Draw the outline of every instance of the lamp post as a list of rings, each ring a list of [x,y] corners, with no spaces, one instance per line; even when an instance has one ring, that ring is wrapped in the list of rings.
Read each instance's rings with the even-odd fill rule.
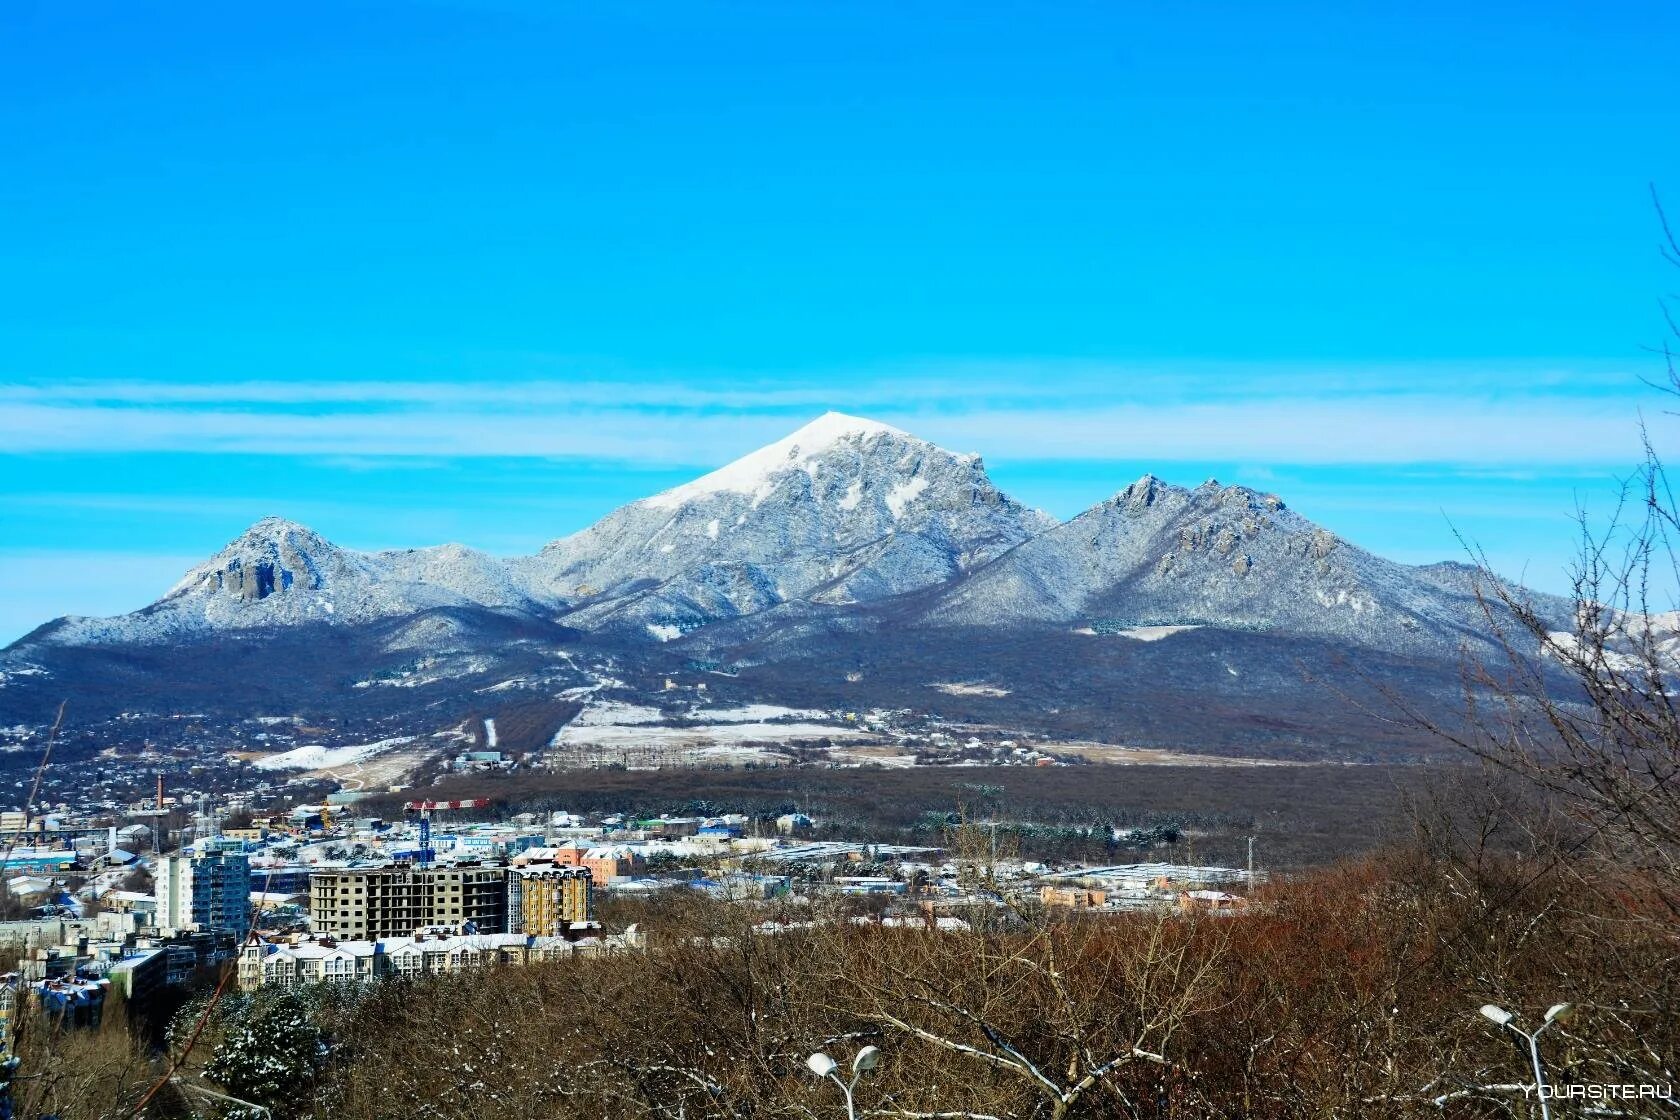
[[[1542,1066],[1538,1046],[1539,1035],[1549,1026],[1556,1022],[1564,1021],[1572,1015],[1574,1009],[1572,1003],[1565,1002],[1552,1005],[1547,1011],[1541,1025],[1532,1032],[1528,1032],[1515,1025],[1513,1014],[1495,1005],[1489,1004],[1481,1007],[1480,1014],[1497,1026],[1507,1028],[1527,1041],[1535,1077],[1535,1092],[1539,1101],[1542,1120],[1550,1120]]]
[[[832,1080],[842,1091],[846,1104],[848,1120],[856,1120],[854,1100],[854,1091],[862,1075],[875,1069],[879,1062],[880,1053],[877,1047],[870,1045],[863,1048],[854,1057],[852,1063],[852,1076],[849,1083],[837,1076],[838,1063],[824,1052],[811,1053],[806,1062],[807,1068],[818,1077]]]
[[[261,1114],[263,1120],[272,1120],[272,1111],[265,1106],[215,1091],[203,1086],[183,1079],[177,1076],[170,1076],[169,1081],[183,1089],[198,1093],[216,1100],[230,1103],[253,1110]]]

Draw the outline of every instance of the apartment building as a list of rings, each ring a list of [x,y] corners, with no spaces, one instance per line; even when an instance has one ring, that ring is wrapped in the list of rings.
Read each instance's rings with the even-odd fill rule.
[[[593,921],[592,883],[593,879],[590,869],[580,866],[530,865],[510,870],[508,882],[508,915],[510,932],[546,937],[563,935],[570,925]]]
[[[164,935],[185,932],[228,933],[242,940],[251,927],[249,862],[241,841],[216,838],[202,841],[192,851],[160,858],[155,871],[156,925]]]
[[[335,870],[310,876],[310,916],[315,932],[346,940],[371,940],[407,936],[426,926],[469,927],[476,933],[502,933],[508,929],[508,881],[505,867],[393,867]]]
[[[612,937],[594,936],[577,940],[521,934],[452,935],[441,933],[367,941],[308,940],[283,943],[252,941],[241,950],[237,976],[240,989],[249,990],[263,986],[296,987],[319,983],[351,983],[391,977],[414,977],[610,954],[640,949],[644,943],[636,930]]]

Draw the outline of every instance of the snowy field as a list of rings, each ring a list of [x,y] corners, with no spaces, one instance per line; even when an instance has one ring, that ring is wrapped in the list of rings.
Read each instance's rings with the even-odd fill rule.
[[[351,766],[388,751],[415,742],[416,736],[403,736],[360,745],[331,748],[315,745],[308,745],[278,754],[266,756],[252,761],[253,767],[266,770],[319,770]]]
[[[678,713],[666,713],[652,707],[611,700],[593,701],[554,736],[549,747],[559,755],[550,761],[561,765],[584,758],[596,763],[618,761],[634,764],[655,761],[659,764],[773,762],[780,756],[766,745],[806,743],[827,739],[837,742],[867,740],[873,736],[854,727],[823,722],[826,712],[759,704],[717,709],[694,708]]]

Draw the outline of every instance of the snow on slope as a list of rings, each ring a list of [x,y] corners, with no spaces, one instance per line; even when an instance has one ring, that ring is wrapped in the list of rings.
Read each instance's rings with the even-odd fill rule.
[[[1458,564],[1412,568],[1375,557],[1298,516],[1274,496],[1211,482],[1191,490],[1147,476],[1063,526],[1007,497],[991,483],[978,456],[952,453],[886,424],[832,412],[765,447],[679,487],[622,507],[583,531],[552,542],[536,556],[500,560],[457,545],[364,554],[338,547],[302,525],[267,517],[197,568],[152,607],[115,619],[61,619],[14,646],[8,666],[27,653],[29,644],[160,643],[210,632],[307,625],[355,626],[386,619],[408,620],[386,642],[391,650],[475,649],[484,652],[478,619],[437,608],[473,608],[654,642],[675,642],[725,619],[812,635],[860,623],[854,607],[930,591],[918,619],[937,626],[1059,625],[1141,635],[1149,628],[1212,625],[1318,635],[1392,648],[1440,647],[1486,626],[1474,594],[1475,573]]]
[[[267,770],[309,770],[328,769],[351,766],[393,749],[416,741],[417,736],[402,736],[360,745],[331,748],[315,745],[308,745],[254,760],[251,764],[256,768]]]
[[[1486,617],[1471,591],[1435,568],[1419,569],[1382,559],[1345,541],[1288,509],[1277,496],[1211,481],[1193,489],[1170,485],[1147,475],[1109,500],[1027,543],[951,589],[929,613],[930,621],[956,625],[1073,624],[1113,634],[1207,625],[1334,638],[1387,649],[1447,648],[1486,629]]]
[[[371,554],[340,548],[308,527],[273,516],[258,521],[209,560],[188,572],[162,599],[141,611],[109,619],[69,618],[40,638],[58,644],[78,644],[167,641],[206,631],[317,624],[350,625],[406,616],[437,607],[477,606],[530,612],[541,608],[519,585],[517,573],[502,562],[459,545]]]
[[[564,621],[575,627],[619,629],[645,640],[672,641],[706,624],[806,598],[837,607],[936,586],[999,555],[1055,523],[998,492],[975,455],[957,455],[877,421],[828,412],[790,435],[689,483],[621,508],[584,531],[551,543],[538,556],[501,560],[455,545],[364,554],[338,547],[305,526],[274,517],[261,520],[145,610],[112,619],[65,619],[31,637],[46,644],[165,642],[209,631],[317,624],[354,625],[447,607],[476,607]]]
[[[643,500],[642,504],[655,508],[673,510],[698,499],[725,493],[749,496],[755,505],[769,496],[775,489],[777,475],[790,469],[801,469],[814,474],[818,458],[844,440],[875,435],[889,435],[910,439],[909,434],[886,424],[831,411],[786,437],[749,454],[697,479]]]
[[[954,454],[888,425],[830,412],[787,437],[684,485],[624,507],[579,534],[550,543],[531,567],[532,578],[574,608],[566,623],[584,628],[615,627],[669,641],[715,620],[751,614],[802,597],[837,605],[867,601],[937,585],[1006,551],[1054,522],[1006,497],[989,481],[978,456]]]

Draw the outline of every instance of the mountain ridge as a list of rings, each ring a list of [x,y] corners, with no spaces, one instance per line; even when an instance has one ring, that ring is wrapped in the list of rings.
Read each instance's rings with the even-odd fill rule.
[[[415,734],[450,743],[493,718],[503,740],[541,757],[593,700],[662,709],[673,693],[828,711],[838,728],[867,711],[907,712],[966,735],[1137,745],[1264,757],[1414,760],[1430,751],[1428,738],[1378,713],[1397,694],[1444,726],[1462,716],[1464,647],[1497,657],[1497,634],[1479,597],[1488,573],[1451,562],[1414,567],[1379,558],[1297,514],[1278,496],[1236,485],[1177,486],[1148,474],[1063,523],[1002,493],[976,454],[956,454],[889,425],[829,413],[783,438],[680,486],[629,504],[530,555],[500,559],[457,544],[358,552],[285,518],[261,518],[142,610],[106,619],[59,618],[0,651],[0,735],[34,735],[66,699],[78,716],[77,752],[133,750],[137,735],[204,760],[271,735],[252,713],[279,712],[353,743]],[[1531,597],[1568,629],[1569,603]]]
[[[1192,489],[1147,474],[1064,523],[1018,502],[992,484],[979,454],[957,454],[882,422],[829,412],[776,441],[681,485],[623,505],[578,532],[551,540],[534,555],[499,558],[456,544],[366,552],[342,548],[307,526],[275,516],[260,519],[144,609],[109,619],[62,617],[13,643],[88,644],[186,640],[200,634],[304,625],[352,626],[444,608],[480,609],[591,632],[665,642],[797,603],[804,619],[903,604],[903,623],[921,627],[1197,625],[1286,630],[1392,650],[1453,644],[1477,629],[1471,605],[1478,573],[1447,562],[1416,567],[1382,559],[1295,513],[1276,495],[1210,480]]]

